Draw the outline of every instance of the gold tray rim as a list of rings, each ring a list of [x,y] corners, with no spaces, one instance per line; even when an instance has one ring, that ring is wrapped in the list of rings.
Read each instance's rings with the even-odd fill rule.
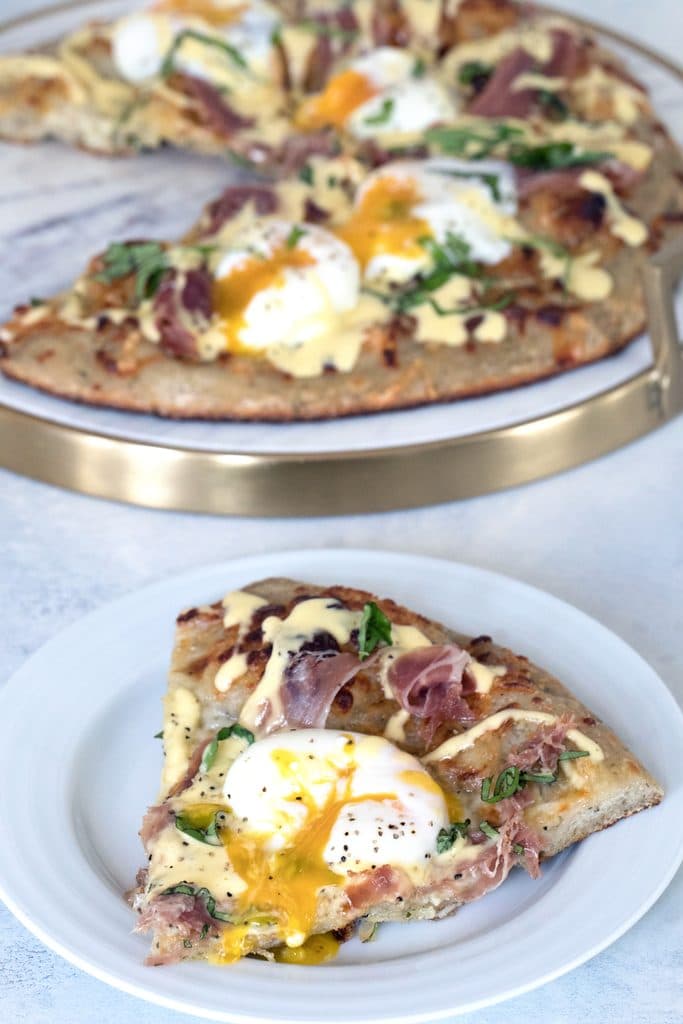
[[[677,244],[654,256],[643,276],[654,359],[652,366],[610,389],[536,418],[473,434],[420,443],[355,451],[291,453],[208,451],[190,447],[155,444],[65,425],[0,403],[0,466],[24,476],[92,496],[158,509],[256,517],[318,516],[379,512],[432,505],[490,493],[536,480],[588,462],[644,436],[683,411],[683,364],[671,298],[675,281],[683,272],[683,244]],[[619,32],[588,19],[572,17],[575,22],[648,58],[683,82],[683,67],[651,48]],[[33,21],[88,6],[91,0],[69,0],[0,22],[0,34]],[[567,13],[544,5],[544,12],[563,15]]]

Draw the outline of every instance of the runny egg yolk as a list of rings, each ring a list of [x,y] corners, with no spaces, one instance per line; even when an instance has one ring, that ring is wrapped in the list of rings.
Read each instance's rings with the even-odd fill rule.
[[[285,270],[310,266],[316,261],[302,246],[292,247],[284,244],[265,256],[256,255],[247,258],[213,283],[213,308],[220,317],[222,330],[225,336],[227,350],[231,352],[254,352],[240,341],[240,332],[245,326],[245,316],[248,305],[257,294],[264,289],[285,286]]]
[[[353,69],[348,69],[331,78],[321,93],[312,96],[304,101],[297,112],[295,119],[297,127],[306,131],[316,130],[328,126],[342,127],[354,110],[376,95],[379,90],[366,75]]]
[[[156,12],[180,14],[201,19],[210,24],[220,26],[231,24],[239,19],[246,9],[246,5],[225,6],[212,0],[158,0],[153,9]]]
[[[381,254],[388,254],[405,258],[418,258],[424,255],[424,250],[418,239],[433,235],[428,221],[414,215],[414,207],[423,199],[415,181],[411,179],[386,176],[378,177],[364,192],[358,205],[348,220],[335,229],[335,233],[348,244],[363,267],[367,266],[372,258]]]
[[[301,953],[290,956],[283,952],[281,958],[286,962],[315,963],[331,958],[334,952],[322,936],[310,937],[315,922],[319,892],[322,887],[343,884],[344,878],[330,869],[324,858],[324,852],[337,818],[344,807],[362,802],[396,800],[394,793],[351,795],[350,789],[355,767],[353,762],[341,769],[334,769],[339,785],[333,786],[326,801],[320,807],[299,779],[300,757],[281,749],[273,752],[273,758],[282,776],[295,783],[291,800],[306,807],[305,819],[283,848],[275,851],[266,847],[269,837],[251,834],[233,826],[222,829],[222,839],[232,866],[246,884],[244,895],[239,898],[237,912],[248,922],[224,929],[221,962],[231,962],[250,952],[249,922],[256,918],[277,925],[281,939],[295,947],[305,946]]]

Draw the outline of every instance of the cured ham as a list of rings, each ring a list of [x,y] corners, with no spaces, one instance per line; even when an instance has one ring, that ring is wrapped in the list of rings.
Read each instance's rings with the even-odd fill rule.
[[[463,690],[470,686],[464,675],[465,669],[470,660],[470,655],[453,643],[416,648],[401,655],[391,664],[388,674],[388,682],[395,697],[403,709],[417,718],[427,722],[430,737],[443,722],[473,722],[474,715],[463,695]]]

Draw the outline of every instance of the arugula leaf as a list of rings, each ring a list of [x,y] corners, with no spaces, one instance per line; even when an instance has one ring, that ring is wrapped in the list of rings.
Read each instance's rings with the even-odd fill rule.
[[[363,119],[363,123],[369,125],[379,125],[386,124],[390,119],[394,110],[395,102],[393,98],[389,97],[383,100],[380,109],[376,114],[367,116]]]
[[[360,660],[365,660],[382,642],[390,646],[392,642],[391,622],[375,602],[368,602],[364,606],[360,623],[358,641]]]
[[[468,127],[434,127],[427,130],[425,136],[426,143],[436,145],[447,155],[465,156],[469,159],[481,159],[490,155],[497,147],[523,136],[523,130],[515,126],[500,123],[475,129]]]
[[[202,828],[191,825],[188,819],[180,814],[176,816],[175,825],[178,830],[200,842],[213,846],[221,846],[221,841],[218,831],[218,817],[221,812],[219,810],[213,817],[211,822],[206,828]]]
[[[492,66],[479,61],[469,61],[462,65],[458,73],[458,82],[465,86],[470,86],[475,84],[479,78],[479,80],[487,81],[491,75],[493,68]]]
[[[164,273],[169,267],[167,254],[157,242],[131,243],[116,243],[111,244],[103,255],[104,270],[95,276],[95,280],[108,283],[135,273],[135,294],[138,301],[152,297],[158,289]]]
[[[583,757],[590,756],[588,751],[578,750],[566,750],[559,754],[558,761],[562,761],[571,760]]]
[[[183,29],[175,38],[163,61],[160,73],[163,78],[167,78],[174,71],[175,55],[185,40],[191,39],[208,46],[214,47],[227,55],[235,65],[244,70],[248,69],[248,65],[241,53],[224,39],[205,34],[194,29]]]
[[[495,839],[499,836],[499,831],[487,821],[483,820],[484,821],[480,821],[479,826],[480,831],[484,833],[488,838]]]
[[[314,170],[310,164],[304,164],[299,171],[298,176],[299,180],[309,185],[313,185],[314,181]]]
[[[207,913],[214,919],[227,922],[231,922],[230,915],[216,910],[216,900],[208,889],[204,887],[200,888],[187,883],[180,883],[163,891],[160,895],[171,895],[176,894],[189,895],[199,899],[204,903]]]
[[[469,818],[462,822],[452,822],[447,828],[443,828],[438,832],[436,845],[437,853],[443,853],[450,849],[459,837],[466,838],[471,822]]]
[[[249,730],[237,723],[220,729],[213,740],[208,744],[204,751],[200,764],[199,771],[205,773],[210,769],[214,762],[218,751],[218,743],[234,735],[241,739],[246,740],[247,744],[252,744],[255,740],[254,734]]]
[[[306,229],[298,225],[294,225],[291,230],[286,240],[286,245],[287,249],[291,249],[295,248],[298,242],[306,233]]]
[[[578,150],[573,142],[557,141],[534,146],[515,144],[510,147],[507,158],[514,165],[538,171],[565,169],[598,163],[611,158],[613,154],[603,151]]]

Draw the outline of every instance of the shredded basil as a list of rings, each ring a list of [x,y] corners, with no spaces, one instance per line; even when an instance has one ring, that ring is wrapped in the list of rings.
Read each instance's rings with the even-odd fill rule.
[[[562,761],[571,760],[584,757],[589,756],[589,751],[579,750],[567,750],[559,754],[558,761]]]
[[[210,769],[214,762],[218,751],[218,743],[234,735],[251,745],[255,740],[254,733],[237,723],[230,726],[221,728],[217,733],[215,737],[207,746],[204,751],[199,768],[200,772],[205,773]]]
[[[499,123],[479,128],[459,127],[435,127],[427,130],[425,137],[427,143],[436,145],[446,154],[467,157],[474,160],[485,158],[500,146],[523,136],[523,130],[515,126]]]
[[[437,835],[436,847],[437,853],[441,853],[445,852],[451,848],[459,837],[466,838],[471,822],[469,818],[462,822],[453,822],[446,828],[442,828]]]
[[[300,239],[306,234],[306,229],[305,229],[298,225],[294,225],[291,230],[286,240],[286,246],[289,250],[295,248]]]
[[[156,734],[155,733],[154,738],[159,739],[163,739],[164,735],[164,731],[162,730]]]
[[[476,83],[477,80],[487,81],[493,70],[492,66],[479,61],[469,61],[462,65],[458,72],[458,82],[464,86],[470,86]]]
[[[546,113],[558,120],[566,120],[569,115],[569,108],[562,98],[552,90],[541,89],[537,93],[537,98],[539,103]]]
[[[358,35],[359,29],[347,29],[340,26],[318,22],[312,19],[306,19],[298,22],[298,27],[319,36],[341,40],[343,42],[353,42]]]
[[[391,622],[375,602],[368,602],[364,606],[359,627],[358,643],[360,660],[364,660],[382,643],[391,645],[392,639]]]
[[[414,62],[411,74],[413,78],[419,79],[424,77],[427,68],[426,61],[421,57],[417,57]]]
[[[123,243],[117,242],[111,244],[103,254],[104,270],[95,276],[95,280],[108,283],[135,273],[135,294],[138,301],[152,297],[156,293],[164,273],[170,267],[166,253],[159,243],[154,242],[132,243]]]
[[[192,39],[204,45],[211,46],[225,53],[236,66],[246,70],[248,66],[240,51],[223,39],[205,34],[194,29],[184,29],[176,36],[161,66],[161,77],[166,78],[174,71],[175,55],[186,39]]]
[[[462,171],[444,170],[440,172],[445,174],[450,177],[454,177],[468,179],[474,178],[483,182],[489,189],[494,200],[498,202],[502,199],[499,184],[499,179],[498,175],[490,173],[482,173],[473,168],[471,171]]]
[[[514,766],[509,766],[500,773],[493,786],[493,776],[483,779],[481,786],[480,798],[483,802],[493,804],[511,796],[521,788],[520,783],[520,769]]]
[[[216,900],[208,889],[204,887],[200,888],[187,883],[180,883],[163,891],[161,895],[171,895],[176,894],[189,895],[201,900],[204,904],[207,912],[214,919],[226,922],[231,922],[231,917],[227,914],[216,910]]]
[[[37,307],[45,305],[45,300],[34,296],[29,299],[29,303],[31,307]]]
[[[601,151],[580,150],[571,142],[556,141],[534,146],[530,146],[522,144],[514,144],[509,148],[507,159],[515,165],[537,171],[556,170],[570,168],[599,163],[612,158],[612,153]]]
[[[205,923],[202,928],[200,935],[200,940],[204,939],[208,933],[209,926]]]
[[[314,181],[314,170],[310,164],[304,164],[299,171],[298,176],[301,181],[309,185],[313,185]]]
[[[529,772],[522,772],[520,776],[520,781],[525,782],[532,782],[549,784],[557,781],[557,777],[554,773],[546,772],[535,773]]]
[[[383,100],[379,111],[375,114],[366,116],[362,122],[368,125],[379,125],[386,124],[390,119],[394,109],[395,103],[394,99],[389,97]]]
[[[184,948],[192,948],[192,944],[191,940],[187,939],[183,939],[183,944]]]
[[[218,830],[218,820],[219,816],[222,812],[218,811],[214,815],[210,824],[205,828],[201,828],[191,825],[187,818],[180,814],[176,816],[175,824],[177,829],[183,833],[200,842],[213,846],[221,846],[221,841]]]
[[[513,846],[513,850],[516,854],[520,855],[524,854],[524,846],[518,843],[514,843]]]
[[[480,821],[479,826],[480,831],[484,833],[488,838],[495,839],[499,837],[499,831],[487,821],[483,820],[484,821]]]

